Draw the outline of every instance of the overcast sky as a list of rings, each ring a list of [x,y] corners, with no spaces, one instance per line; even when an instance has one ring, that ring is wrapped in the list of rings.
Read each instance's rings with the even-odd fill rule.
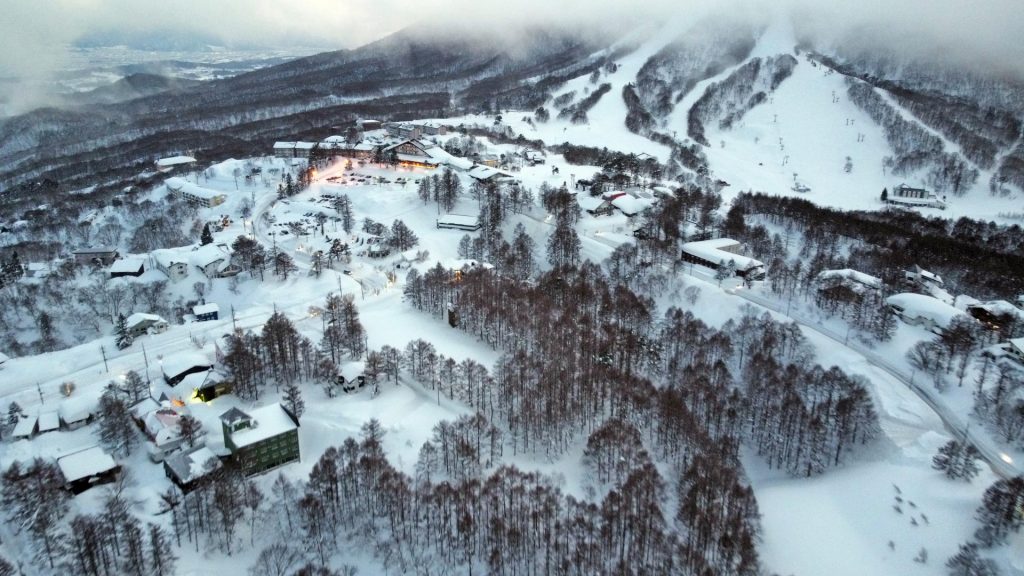
[[[64,56],[64,46],[82,36],[110,30],[136,32],[159,30],[193,32],[217,38],[228,44],[258,44],[270,46],[312,45],[337,48],[358,46],[417,22],[430,21],[467,23],[504,30],[523,22],[543,22],[570,25],[599,22],[621,24],[638,19],[660,21],[669,13],[692,13],[696,17],[706,12],[709,5],[720,11],[755,13],[781,10],[798,14],[797,22],[817,22],[827,34],[838,35],[858,27],[891,28],[890,39],[908,35],[916,49],[937,54],[958,54],[973,62],[987,62],[1019,72],[1024,71],[1024,2],[1017,0],[716,0],[427,0],[0,0],[0,75],[24,76],[59,69]]]

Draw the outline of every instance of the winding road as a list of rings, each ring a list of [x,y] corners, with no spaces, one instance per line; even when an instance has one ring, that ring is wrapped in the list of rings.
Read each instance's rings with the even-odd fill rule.
[[[939,417],[948,431],[957,441],[974,446],[981,457],[996,475],[1004,479],[1009,479],[1021,475],[1022,471],[1015,465],[1011,457],[996,446],[988,436],[970,430],[968,425],[940,398],[936,389],[915,383],[913,374],[909,375],[903,370],[856,341],[851,342],[845,335],[841,335],[813,320],[794,313],[779,304],[740,288],[726,291],[759,306],[786,316],[800,325],[812,330],[863,356],[868,363],[885,372],[909,388]],[[710,275],[694,270],[687,270],[686,273],[696,278],[712,282],[718,282]]]

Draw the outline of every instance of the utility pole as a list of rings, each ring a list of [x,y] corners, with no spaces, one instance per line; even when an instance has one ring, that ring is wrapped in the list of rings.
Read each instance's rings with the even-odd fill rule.
[[[145,348],[144,341],[142,344],[142,348],[146,370],[147,384],[151,384],[151,380],[149,371],[148,356]]]
[[[109,368],[107,362],[107,358],[105,353],[105,349],[101,344],[101,353],[105,368],[105,372],[109,373]]]

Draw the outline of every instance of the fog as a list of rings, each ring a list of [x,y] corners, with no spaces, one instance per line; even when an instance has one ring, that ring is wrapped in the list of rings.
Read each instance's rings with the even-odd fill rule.
[[[167,3],[148,0],[49,0],[42,2],[2,0],[4,17],[0,25],[0,78],[8,100],[31,105],[32,98],[43,98],[38,90],[66,64],[67,45],[87,35],[112,31],[135,33],[166,31],[211,37],[228,46],[288,47],[298,45],[331,49],[357,47],[413,24],[430,24],[429,29],[454,34],[474,30],[515,42],[514,30],[537,24],[591,31],[618,32],[645,22],[696,21],[710,14],[762,18],[791,17],[802,34],[821,43],[863,41],[870,47],[908,52],[913,56],[951,59],[959,65],[979,66],[1024,79],[1024,13],[1019,0],[859,0],[855,2],[822,2],[815,0],[647,0],[643,3],[614,0],[304,0],[295,3],[276,0],[176,0]]]

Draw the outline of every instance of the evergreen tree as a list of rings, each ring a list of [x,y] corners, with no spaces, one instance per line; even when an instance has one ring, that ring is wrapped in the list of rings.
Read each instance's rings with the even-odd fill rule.
[[[15,462],[0,476],[0,507],[6,514],[9,526],[18,526],[26,530],[37,546],[37,560],[44,560],[52,571],[60,554],[59,531],[69,507],[70,494],[64,489],[65,482],[62,472],[55,462],[36,458],[26,465]]]
[[[178,431],[181,437],[189,447],[195,446],[196,441],[200,435],[202,430],[202,422],[189,414],[184,414],[179,418],[178,425]]]
[[[403,294],[404,300],[410,303],[416,310],[423,310],[423,305],[424,289],[421,275],[416,268],[411,268],[406,276],[406,283],[403,289]]]
[[[725,262],[720,262],[715,271],[714,279],[718,282],[718,286],[720,286],[724,280],[729,278],[731,274]]]
[[[888,192],[887,188],[883,188],[883,190],[881,193],[880,199],[883,203],[887,202],[888,198]]]
[[[961,479],[969,482],[981,471],[976,461],[980,457],[974,445],[960,443],[955,440],[951,440],[939,449],[938,453],[933,459],[933,468],[944,472],[949,479]]]
[[[734,204],[729,210],[723,224],[723,231],[725,235],[734,238],[743,238],[746,232],[745,215],[742,206],[738,204]]]
[[[428,203],[433,195],[430,178],[425,177],[420,180],[417,190],[417,194],[425,206]]]
[[[286,281],[291,273],[297,271],[298,269],[290,255],[286,252],[280,249],[274,256],[274,274]]]
[[[340,261],[344,255],[349,253],[349,246],[340,239],[334,238],[328,253],[328,257],[330,261]]]
[[[97,413],[98,427],[97,431],[101,444],[114,454],[128,456],[139,442],[138,431],[131,417],[128,406],[119,396],[116,389],[113,385],[109,385],[101,396]]]
[[[393,223],[389,234],[388,243],[397,250],[402,251],[408,250],[414,247],[418,242],[418,238],[412,230],[400,219],[396,219]]]
[[[293,196],[296,192],[296,188],[295,183],[290,172],[289,171],[286,175],[283,189],[285,197],[289,197]]]
[[[949,569],[950,576],[998,576],[999,571],[995,564],[992,560],[986,559],[981,557],[978,552],[978,547],[976,543],[971,542],[969,543],[960,545],[958,553],[953,556],[947,561],[946,565]]]
[[[342,227],[347,234],[351,233],[354,223],[351,201],[347,195],[343,194],[336,197],[334,201],[334,208],[341,219]]]
[[[9,427],[13,427],[16,426],[21,416],[22,412],[20,405],[13,401],[9,404],[6,422]]]
[[[119,350],[124,350],[131,346],[133,342],[133,339],[128,330],[126,320],[123,314],[119,313],[115,324],[115,328],[114,332],[116,345]]]
[[[175,568],[177,557],[171,544],[168,540],[165,530],[157,524],[148,523],[149,545],[149,560],[150,574],[157,576],[173,576],[175,573]]]
[[[304,401],[301,394],[301,390],[297,383],[292,381],[285,386],[283,397],[283,406],[298,420],[300,419],[305,410]]]
[[[133,406],[142,400],[149,392],[149,386],[135,370],[130,370],[125,373],[123,382],[124,392],[128,400],[129,404]]]
[[[555,229],[549,239],[547,248],[548,260],[552,267],[574,266],[580,262],[580,241],[575,229],[567,219],[559,217],[556,223]]]
[[[458,176],[450,167],[446,167],[441,176],[439,182],[434,182],[433,186],[435,197],[443,210],[448,213],[454,206],[462,190],[461,182]]]
[[[214,240],[213,236],[208,223],[203,226],[200,237],[200,244],[205,245],[212,244]]]
[[[987,489],[983,497],[983,502],[976,515],[977,519],[983,525],[975,532],[975,537],[982,546],[989,547],[1005,543],[1009,534],[1018,532],[1024,522],[1024,515],[1020,514],[1024,506],[1024,475],[1008,480],[1000,479]]]
[[[54,332],[52,317],[45,311],[39,314],[36,320],[40,335],[38,345],[41,352],[47,352],[55,350],[59,345],[58,341]]]
[[[310,273],[316,277],[319,278],[323,270],[325,258],[323,252],[318,250],[311,255]]]

